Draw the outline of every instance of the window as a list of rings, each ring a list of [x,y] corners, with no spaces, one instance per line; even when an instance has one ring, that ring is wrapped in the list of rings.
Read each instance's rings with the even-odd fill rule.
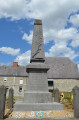
[[[22,92],[22,86],[19,86],[19,92]]]
[[[48,88],[49,90],[53,90],[53,79],[48,79]]]
[[[8,81],[7,80],[7,77],[4,77],[4,82]]]
[[[21,84],[23,84],[23,80],[21,78],[20,83]]]
[[[53,81],[48,81],[48,87],[52,87],[53,85]]]

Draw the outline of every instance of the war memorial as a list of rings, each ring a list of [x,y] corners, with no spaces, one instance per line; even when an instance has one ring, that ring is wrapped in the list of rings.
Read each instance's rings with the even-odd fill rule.
[[[28,111],[45,110],[62,110],[64,109],[62,104],[54,102],[52,102],[52,95],[48,90],[47,76],[47,72],[49,68],[50,67],[46,65],[45,62],[44,44],[43,37],[42,25],[42,21],[40,20],[35,20],[34,25],[33,37],[32,46],[31,56],[30,63],[27,67],[26,70],[28,72],[29,76],[29,78],[27,82],[26,88],[26,92],[24,94],[24,100],[23,102],[19,102],[19,101],[15,103],[14,107],[14,111]]]
[[[40,118],[53,120],[55,119],[49,118],[47,112],[50,112],[51,110],[50,116],[53,115],[57,116],[52,118],[60,119],[62,116],[63,120],[65,118],[69,118],[65,120],[72,120],[70,119],[77,120],[74,118],[79,118],[79,87],[77,86],[76,86],[72,89],[73,95],[73,102],[74,116],[73,113],[69,112],[65,109],[64,108],[64,104],[60,104],[59,97],[59,90],[58,88],[54,89],[54,101],[52,100],[52,96],[51,92],[48,91],[47,71],[49,70],[49,66],[45,63],[44,43],[43,39],[42,22],[41,20],[35,20],[34,25],[33,37],[32,46],[31,56],[30,63],[26,68],[26,72],[29,74],[29,78],[27,82],[26,88],[26,92],[24,94],[24,100],[22,101],[18,101],[14,104],[13,100],[14,92],[13,88],[9,89],[8,106],[9,111],[10,109],[10,113],[6,120],[14,120],[17,118],[20,120],[19,118],[24,118],[22,120],[24,120],[25,117],[28,120],[28,118],[31,120],[29,115],[32,115],[30,112],[32,112],[33,114],[34,115],[30,117],[33,118]],[[5,117],[6,119],[5,112],[6,94],[6,87],[4,86],[0,86],[0,119],[3,120]],[[47,114],[47,118],[46,117],[43,117],[43,113],[44,113],[45,116]],[[27,112],[29,112],[29,114],[27,116]],[[57,114],[56,112],[58,112],[58,115]],[[41,113],[41,115],[38,114]],[[36,117],[35,115],[36,113]],[[60,113],[60,117],[59,115]],[[23,117],[22,116],[23,114]],[[58,118],[57,117],[58,116]]]

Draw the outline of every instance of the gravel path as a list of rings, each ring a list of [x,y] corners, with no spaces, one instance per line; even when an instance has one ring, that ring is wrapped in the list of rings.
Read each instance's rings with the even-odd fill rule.
[[[67,119],[60,118],[62,119],[56,118],[44,118],[40,119],[34,118],[36,119],[31,118],[33,119],[5,119],[8,120],[79,120],[79,117],[78,119],[74,118],[69,118],[71,119],[65,118]]]
[[[34,118],[74,118],[74,116],[73,112],[69,112],[69,111],[64,110],[62,111],[25,111],[27,112],[23,111],[13,111],[9,116],[9,118],[23,118],[21,119],[27,118],[31,118],[29,119]]]

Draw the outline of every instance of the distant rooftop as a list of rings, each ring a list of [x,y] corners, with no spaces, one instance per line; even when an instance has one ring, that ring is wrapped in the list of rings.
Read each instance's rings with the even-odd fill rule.
[[[60,79],[67,79],[65,78],[74,79],[79,79],[79,74],[77,66],[77,64],[76,64],[68,58],[66,57],[47,57],[45,58],[45,62],[49,67],[50,69],[48,70],[47,75],[48,78],[52,78],[55,79],[53,78],[57,79],[55,78]],[[15,65],[13,68],[13,66],[6,66],[4,65],[0,66],[0,76],[18,76],[23,77],[24,75],[24,77],[28,76],[28,73],[26,71],[26,66],[20,66],[16,65],[17,63],[13,62],[16,64],[13,64]]]
[[[25,76],[29,76],[28,75],[26,71],[26,67],[22,66],[15,67],[11,66],[0,66],[0,76],[20,76],[18,77],[23,76],[21,77]]]
[[[60,78],[58,79],[65,78],[66,79],[67,78],[71,78],[71,79],[75,78],[79,78],[79,74],[77,66],[77,64],[76,64],[71,60],[67,57],[46,57],[45,62],[50,68],[47,73],[47,77],[50,78]]]

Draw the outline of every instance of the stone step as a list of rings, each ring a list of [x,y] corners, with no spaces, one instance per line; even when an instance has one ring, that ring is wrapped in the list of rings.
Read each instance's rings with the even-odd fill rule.
[[[49,110],[64,110],[64,108],[63,104],[57,103],[56,102],[50,103],[26,103],[17,101],[19,102],[15,103],[14,107],[14,111],[38,111],[43,110],[41,111],[46,110],[44,111]]]

